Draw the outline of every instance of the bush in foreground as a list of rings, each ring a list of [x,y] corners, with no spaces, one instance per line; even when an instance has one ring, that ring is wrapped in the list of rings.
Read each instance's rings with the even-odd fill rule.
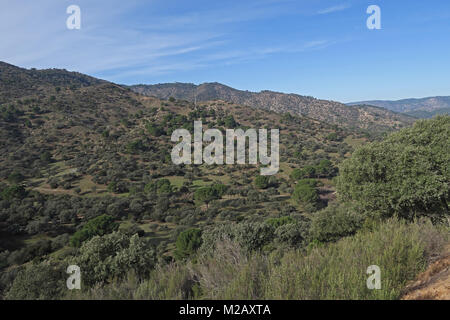
[[[131,299],[197,299],[201,298],[218,299],[393,299],[399,298],[406,283],[417,276],[426,266],[431,256],[440,252],[449,239],[448,227],[435,227],[429,221],[411,223],[391,219],[378,224],[374,224],[373,228],[363,228],[353,236],[342,239],[337,242],[306,250],[273,251],[269,256],[259,251],[249,252],[234,241],[228,238],[223,238],[216,244],[215,249],[210,255],[202,256],[195,265],[178,263],[157,267],[142,283],[126,281],[110,284],[104,287],[91,289],[88,295],[103,299],[110,299],[127,297]],[[381,290],[369,290],[366,285],[367,277],[366,270],[369,265],[378,265],[381,270]]]
[[[450,116],[442,116],[429,120],[417,121],[412,128],[407,128],[393,134],[383,141],[365,145],[356,150],[351,157],[343,162],[339,169],[340,175],[337,179],[337,191],[340,199],[345,202],[349,201],[356,202],[365,213],[384,218],[396,215],[409,220],[423,216],[431,217],[436,220],[443,219],[449,216],[450,182],[450,137]]]

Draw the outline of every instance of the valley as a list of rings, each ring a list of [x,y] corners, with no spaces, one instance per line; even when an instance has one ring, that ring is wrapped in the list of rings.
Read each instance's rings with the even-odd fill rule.
[[[0,297],[5,299],[116,298],[139,299],[222,299],[399,298],[404,284],[424,269],[427,260],[447,243],[446,233],[429,222],[413,220],[411,214],[441,224],[448,215],[448,166],[448,155],[441,153],[448,145],[448,117],[435,118],[433,123],[424,122],[380,108],[368,107],[351,107],[335,102],[271,92],[246,93],[218,84],[207,84],[196,88],[198,95],[193,101],[186,95],[194,87],[180,84],[173,88],[169,85],[128,87],[65,70],[32,70],[0,62]],[[182,129],[191,149],[205,150],[210,142],[195,138],[196,123],[202,124],[198,129],[226,137],[227,130],[279,130],[279,167],[274,175],[261,175],[267,164],[260,161],[230,163],[183,161],[174,163],[170,154],[179,141],[171,135]],[[363,269],[376,262],[383,265],[388,273],[399,267],[408,270],[401,275],[392,274],[394,286],[376,293],[366,290]],[[308,285],[311,278],[324,277],[334,284],[333,258],[347,263],[338,268],[346,279],[345,292]],[[69,291],[64,287],[67,264],[79,265],[82,273],[82,291]],[[412,248],[400,266],[381,253],[389,245],[394,256],[404,253],[401,248]],[[302,278],[291,269],[292,261],[306,270],[321,270],[326,274]],[[239,290],[250,277],[259,285],[244,292]],[[432,190],[417,194],[424,184]],[[416,243],[421,249],[410,247],[408,243]],[[385,235],[397,235],[393,241]],[[289,284],[290,277],[299,280]],[[357,253],[352,259],[349,252]]]

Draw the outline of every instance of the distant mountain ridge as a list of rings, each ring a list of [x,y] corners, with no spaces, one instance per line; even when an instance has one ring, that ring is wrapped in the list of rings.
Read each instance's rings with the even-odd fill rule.
[[[401,112],[413,116],[423,118],[428,118],[438,114],[450,114],[450,96],[433,96],[435,97],[415,98],[396,100],[376,100],[356,102],[349,103],[346,105],[362,105],[360,104],[371,105],[381,107],[397,112]]]
[[[197,85],[189,83],[172,83],[149,85],[134,85],[129,87],[134,91],[140,94],[156,97],[162,99],[167,99],[171,97],[192,102],[195,101],[199,102],[203,101],[222,100],[229,102],[282,113],[289,112],[329,123],[351,127],[373,130],[383,130],[389,128],[399,128],[412,123],[414,119],[406,115],[398,114],[383,108],[361,105],[353,106],[349,106],[339,102],[326,100],[317,99],[309,96],[304,96],[296,94],[288,94],[266,90],[259,92],[254,92],[239,90],[216,82]]]
[[[264,110],[268,110],[280,113],[290,113],[303,116],[331,124],[354,129],[361,129],[373,132],[382,132],[388,130],[395,130],[409,125],[414,122],[415,118],[393,112],[382,108],[371,106],[348,106],[338,102],[318,99],[308,96],[303,96],[296,94],[288,94],[266,90],[259,92],[254,92],[238,90],[219,83],[206,83],[199,85],[183,83],[176,83],[152,85],[121,86],[113,83],[76,72],[71,72],[61,69],[47,69],[41,70],[20,68],[0,61],[0,104],[4,104],[17,99],[38,94],[43,94],[49,90],[58,93],[63,87],[77,89],[86,88],[95,86],[112,87],[134,91],[139,94],[164,99],[172,97],[182,100],[202,102],[218,100]]]

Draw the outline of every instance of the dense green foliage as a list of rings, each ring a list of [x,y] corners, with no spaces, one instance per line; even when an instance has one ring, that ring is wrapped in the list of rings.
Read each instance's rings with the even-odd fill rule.
[[[259,189],[266,189],[269,185],[269,177],[267,176],[262,176],[260,175],[255,178],[255,186]]]
[[[43,300],[56,299],[65,293],[65,274],[61,267],[56,267],[41,263],[43,264],[29,265],[20,271],[15,278],[13,283],[6,296],[7,299],[14,300]]]
[[[160,179],[155,182],[151,182],[145,185],[144,190],[144,191],[148,193],[151,192],[155,192],[159,194],[170,193],[172,192],[173,188],[169,180],[165,179]]]
[[[211,201],[219,199],[223,196],[226,191],[226,186],[222,184],[214,184],[214,185],[197,189],[195,193],[194,194],[194,199],[200,202],[206,203],[208,205]]]
[[[350,159],[344,161],[340,167],[340,175],[337,180],[337,190],[340,197],[343,201],[355,201],[365,213],[385,217],[396,215],[410,219],[422,216],[444,217],[449,215],[450,181],[450,117],[446,116],[426,121],[419,121],[412,127],[393,134],[383,141],[365,145],[356,150]]]
[[[178,263],[165,265],[154,270],[146,280],[141,283],[131,278],[99,288],[95,288],[83,293],[80,297],[86,299],[196,299],[200,298],[215,299],[393,299],[399,298],[406,283],[425,267],[428,259],[441,250],[448,241],[448,230],[441,230],[428,222],[407,223],[391,219],[332,244],[322,247],[313,248],[307,252],[300,250],[291,249],[284,252],[275,251],[269,256],[262,253],[247,255],[237,243],[229,240],[218,241],[214,251],[194,265]],[[369,290],[366,285],[367,277],[367,267],[374,264],[382,269],[381,290]]]
[[[15,198],[22,198],[26,195],[26,191],[24,187],[20,185],[13,185],[11,186],[5,187],[1,192],[0,194],[3,199],[6,200],[11,200]]]
[[[79,247],[83,241],[87,240],[97,235],[101,236],[105,234],[110,233],[118,229],[118,224],[114,222],[114,219],[110,216],[106,215],[102,215],[90,220],[79,230],[71,237],[70,242],[71,246]]]
[[[101,284],[109,281],[115,278],[123,278],[129,271],[133,271],[139,278],[145,278],[154,267],[156,260],[154,248],[144,239],[140,238],[136,235],[131,236],[118,232],[114,232],[103,236],[96,236],[82,245],[77,255],[73,258],[69,259],[71,264],[78,265],[82,271],[82,282],[86,287],[90,287],[96,284]]]
[[[354,235],[358,229],[360,229],[363,225],[365,218],[356,208],[346,205],[331,205],[326,208],[314,214],[312,218],[310,233],[311,239],[321,242],[335,241],[348,236]]]
[[[336,171],[332,164],[330,160],[326,159],[322,159],[317,165],[308,165],[300,169],[301,168],[294,169],[291,174],[291,178],[295,180],[310,178],[330,177],[334,176]]]
[[[294,223],[295,221],[292,217],[288,216],[284,216],[284,217],[275,218],[271,218],[266,220],[266,223],[273,226],[273,227],[277,228],[283,225],[291,223]]]
[[[303,205],[307,211],[313,211],[317,208],[319,200],[319,195],[318,191],[316,187],[317,185],[317,181],[313,179],[304,179],[299,181],[295,187],[292,196],[293,200]]]
[[[0,298],[20,299],[97,298],[171,299],[176,298],[310,298],[342,297],[363,298],[398,297],[399,288],[428,262],[430,247],[439,255],[441,229],[445,235],[448,215],[448,117],[425,122],[391,136],[385,141],[367,145],[368,140],[380,139],[358,129],[335,125],[288,113],[281,114],[220,101],[209,101],[195,104],[179,99],[161,100],[135,94],[125,87],[61,70],[31,71],[0,63]],[[280,170],[274,177],[261,177],[259,165],[174,165],[171,160],[171,133],[178,128],[193,129],[194,120],[202,120],[204,128],[275,128],[280,128]],[[376,296],[362,290],[363,264],[383,262],[386,274],[394,274],[384,291]],[[80,265],[82,274],[82,290],[69,292],[64,285],[67,274],[60,274],[71,264]],[[432,216],[434,226],[410,219],[421,215]],[[337,200],[334,178],[340,163],[350,157],[339,169]],[[393,215],[412,223],[384,219]],[[355,291],[341,292],[339,286],[347,289],[351,284]],[[394,129],[400,124],[394,121],[385,124]],[[391,245],[380,230],[393,237]],[[351,254],[364,256],[360,263]],[[360,151],[350,155],[361,144]]]
[[[202,231],[199,229],[191,229],[181,232],[176,241],[175,257],[179,259],[183,259],[188,257],[194,253],[201,246],[202,242]]]

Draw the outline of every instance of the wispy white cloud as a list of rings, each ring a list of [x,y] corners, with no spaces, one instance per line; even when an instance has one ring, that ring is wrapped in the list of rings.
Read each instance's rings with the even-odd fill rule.
[[[323,15],[321,14],[327,14],[336,12],[345,10],[351,7],[351,5],[346,3],[342,3],[344,4],[341,4],[329,7],[318,11],[317,14]]]
[[[88,0],[78,0],[82,17],[81,30],[67,30],[65,23],[67,17],[66,8],[72,2],[57,0],[42,0],[38,1],[17,0],[4,6],[0,4],[4,9],[0,11],[0,60],[26,67],[48,68],[57,67],[100,76],[104,75],[114,81],[137,75],[157,75],[209,67],[216,65],[229,65],[263,58],[275,54],[299,52],[321,48],[330,45],[330,41],[316,40],[297,45],[279,46],[269,43],[254,43],[245,48],[232,46],[236,36],[239,37],[239,24],[278,17],[301,10],[299,5],[289,0],[254,0],[243,2],[237,2],[232,5],[225,3],[200,10],[189,10],[181,12],[171,12],[159,11],[152,6],[137,0],[109,0],[107,10],[104,6],[105,2],[95,2]],[[162,6],[162,2],[153,0],[152,3]]]
[[[170,32],[141,30],[138,25],[129,21],[122,23],[121,17],[131,10],[136,10],[136,3],[128,3],[128,7],[120,4],[124,1],[113,0],[108,3],[114,10],[106,10],[97,4],[96,6],[86,2],[80,4],[82,21],[81,30],[68,30],[65,26],[65,21],[68,16],[65,12],[65,3],[54,1],[44,0],[39,2],[28,2],[27,7],[19,3],[12,3],[7,9],[0,12],[0,59],[22,66],[43,68],[48,67],[62,67],[88,73],[94,73],[126,67],[130,68],[164,58],[184,55],[219,45],[221,33],[210,30],[191,32],[180,30]]]
[[[229,50],[200,54],[196,57],[188,60],[171,62],[160,64],[158,59],[147,62],[144,66],[127,70],[112,70],[111,73],[119,82],[123,79],[131,77],[148,75],[157,76],[165,75],[181,71],[187,71],[216,66],[230,66],[245,62],[263,59],[271,55],[280,54],[291,54],[304,52],[314,50],[322,49],[337,43],[337,41],[325,40],[314,40],[305,42],[299,45],[283,46],[274,47],[246,48],[246,50],[237,49],[233,50]]]

